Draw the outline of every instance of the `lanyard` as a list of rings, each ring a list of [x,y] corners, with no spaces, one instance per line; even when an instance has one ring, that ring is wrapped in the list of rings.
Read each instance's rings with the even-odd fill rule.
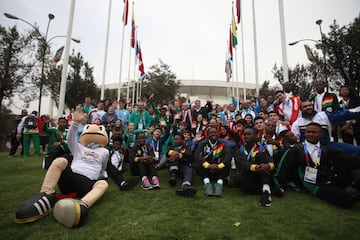
[[[241,152],[241,153],[245,154],[245,156],[247,160],[248,161],[250,162],[251,157],[255,148],[256,144],[254,144],[254,145],[251,149],[249,153],[247,151],[245,147],[243,146],[245,145],[242,145],[240,150]]]
[[[144,154],[145,152],[145,155],[148,151],[146,145],[145,146],[141,146],[141,148]]]
[[[159,142],[161,141],[157,140],[156,143],[157,145],[155,149],[155,146],[154,142],[155,142],[153,138],[152,140],[152,147],[154,150],[154,151],[158,152],[159,150]]]
[[[307,149],[306,143],[304,142],[303,142],[305,157],[305,159],[308,165],[309,165],[310,159],[310,155]],[[318,153],[315,164],[316,165],[315,167],[319,166],[320,164],[320,160],[322,152],[322,148],[320,147],[318,151]]]

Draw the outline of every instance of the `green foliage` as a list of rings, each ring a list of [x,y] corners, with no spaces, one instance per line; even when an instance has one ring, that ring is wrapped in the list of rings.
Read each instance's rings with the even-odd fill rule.
[[[301,99],[310,99],[314,93],[313,84],[314,81],[323,79],[323,75],[318,73],[321,72],[321,65],[312,64],[302,65],[297,64],[294,68],[288,67],[289,77],[289,82],[291,82],[293,86],[293,93],[300,95]],[[276,64],[275,64],[272,71],[274,78],[278,80],[281,85],[284,83],[283,74],[283,67],[278,68]]]
[[[199,176],[195,176],[194,183],[198,190],[198,194],[192,199],[179,198],[175,194],[175,189],[169,186],[167,182],[169,176],[167,170],[159,170],[159,176],[161,184],[161,190],[144,191],[138,186],[127,192],[119,191],[117,186],[111,179],[109,189],[90,211],[84,226],[74,229],[68,229],[59,224],[51,215],[32,224],[18,225],[13,222],[15,211],[26,200],[39,191],[45,171],[41,169],[41,157],[23,159],[17,156],[9,160],[3,152],[0,156],[2,163],[0,170],[1,182],[0,197],[0,239],[7,239],[135,239],[182,239],[186,240],[219,239],[343,239],[351,240],[359,238],[360,206],[359,202],[353,209],[342,209],[329,204],[306,193],[295,193],[290,191],[282,198],[273,197],[273,202],[271,208],[258,207],[259,196],[245,194],[237,189],[225,186],[223,198],[204,197],[202,184]],[[237,222],[241,222],[239,228],[232,225]]]
[[[93,76],[93,69],[88,62],[84,60],[84,58],[80,52],[75,54],[74,50],[69,57],[69,71],[67,79],[65,101],[66,105],[70,108],[75,108],[77,104],[81,104],[83,101],[86,95],[90,95],[95,101],[99,100],[100,95],[100,91],[99,87],[95,84],[95,80]],[[55,100],[58,105],[62,70],[62,66],[52,66],[49,71],[47,75],[47,79],[46,84],[51,90],[52,96]]]
[[[265,80],[262,85],[260,89],[259,90],[259,95],[260,97],[264,96],[265,97],[270,96],[274,96],[274,94],[277,89],[272,87],[270,87],[270,81],[267,81]]]
[[[173,100],[178,93],[178,91],[181,85],[179,80],[176,80],[176,75],[171,71],[170,66],[159,60],[159,64],[156,64],[150,67],[150,71],[147,74],[146,80],[143,84],[143,91],[142,97],[147,98],[154,93],[154,97],[153,101],[157,103],[163,104],[167,104],[169,101]]]
[[[354,87],[354,88],[358,94],[360,91],[360,18],[356,17],[353,22],[347,25],[340,27],[335,21],[330,27],[330,31],[326,37],[324,34],[324,45],[328,57],[328,61],[329,69],[333,76],[329,81],[335,89],[341,84],[345,84]]]
[[[29,62],[28,58],[24,57],[28,52],[32,48],[31,41],[34,37],[32,33],[26,35],[22,35],[18,33],[16,26],[7,29],[1,26],[0,27],[0,103],[1,101],[0,110],[2,109],[4,99],[11,99],[16,92],[23,100],[27,98],[31,95],[29,89],[25,88],[26,85],[31,83],[31,74],[33,63]]]

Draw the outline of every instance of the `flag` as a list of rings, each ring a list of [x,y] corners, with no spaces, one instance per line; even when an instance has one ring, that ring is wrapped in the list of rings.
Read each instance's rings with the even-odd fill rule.
[[[237,0],[236,3],[236,8],[237,22],[239,25],[240,21],[241,7],[241,5],[240,0]]]
[[[232,37],[231,27],[229,30],[229,44],[226,56],[225,67],[226,76],[227,82],[229,82],[231,78],[232,74],[232,61],[233,57]]]
[[[134,48],[135,46],[135,29],[136,31],[135,27],[136,29],[135,24],[134,9],[134,5],[133,3],[132,10],[132,23],[131,38],[131,48]]]
[[[127,25],[128,19],[128,0],[123,0],[124,4],[123,16],[122,18],[124,25]]]
[[[233,40],[231,28],[230,27],[229,36],[229,49],[228,49],[230,61],[231,60],[233,59],[233,47],[232,42]]]
[[[315,63],[316,61],[316,59],[312,53],[312,52],[309,46],[305,44],[304,45],[305,51],[308,59],[310,62]]]
[[[140,46],[137,40],[136,42],[136,55],[138,62],[139,69],[140,73],[140,79],[142,82],[145,78],[144,66],[142,58],[142,54]]]
[[[231,25],[232,39],[232,45],[235,49],[236,48],[237,42],[237,27],[235,22],[234,11],[232,11],[232,21]]]
[[[51,61],[55,63],[59,62],[60,61],[64,50],[64,46],[62,46],[62,47],[58,49],[54,57]]]

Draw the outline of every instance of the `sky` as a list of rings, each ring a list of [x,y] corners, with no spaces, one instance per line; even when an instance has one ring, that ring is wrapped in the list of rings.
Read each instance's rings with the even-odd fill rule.
[[[135,23],[138,27],[138,39],[141,45],[145,72],[153,65],[159,63],[159,59],[170,66],[171,70],[175,73],[178,79],[193,80],[215,80],[226,81],[225,68],[225,58],[232,14],[232,0],[134,0]],[[123,82],[129,77],[133,79],[134,49],[130,49],[131,15],[131,0],[128,24],[124,29],[122,19],[123,7],[123,0],[79,0],[75,0],[75,9],[72,33],[72,37],[82,41],[78,44],[71,42],[71,48],[81,53],[94,69],[94,76],[99,86],[103,81],[107,84],[119,82],[121,46],[124,44],[123,61],[121,78]],[[319,26],[315,24],[315,20],[322,19],[322,30],[326,35],[329,31],[329,27],[335,19],[340,26],[349,24],[356,17],[360,14],[360,0],[283,0],[285,25],[285,34],[287,43],[302,39],[320,40],[321,36]],[[273,79],[272,68],[276,62],[279,67],[282,63],[280,31],[279,8],[278,0],[255,0],[256,35],[257,39],[259,85],[265,80],[270,80],[272,85],[278,83]],[[66,35],[67,31],[70,6],[71,0],[0,0],[0,12],[13,14],[33,24],[37,24],[41,32],[45,33],[48,21],[47,14],[51,13],[56,16],[51,22],[49,28],[48,39],[54,36]],[[242,0],[242,13],[245,66],[245,82],[255,83],[255,73],[252,0]],[[303,45],[299,43],[294,46],[287,46],[288,67],[293,67],[297,64],[308,64]],[[31,27],[23,22],[7,18],[1,13],[0,20],[0,25],[9,27],[17,24],[19,32],[27,32]],[[239,44],[236,53],[238,77],[238,81],[243,82],[243,75],[240,28],[239,24],[238,29],[238,38]],[[110,26],[106,69],[104,69],[106,33],[110,1],[111,1]],[[65,38],[55,38],[50,43],[53,52],[65,44]],[[306,43],[314,49],[314,43],[310,41]],[[123,28],[124,32],[124,42],[122,43]]]

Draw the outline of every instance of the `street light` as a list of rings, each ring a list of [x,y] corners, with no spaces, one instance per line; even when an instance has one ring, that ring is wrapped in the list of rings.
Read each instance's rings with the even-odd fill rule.
[[[328,84],[327,71],[326,54],[326,49],[324,39],[324,34],[323,34],[321,25],[322,23],[322,19],[318,19],[315,23],[319,26],[319,28],[321,36],[321,41],[322,49],[324,60],[324,74],[325,81],[327,88],[327,92],[328,90]]]
[[[308,39],[300,39],[302,40],[295,41],[288,44],[290,46],[296,45],[298,43],[304,41],[310,41],[314,42],[318,44],[320,42],[318,40]]]
[[[4,15],[8,18],[21,21],[24,22],[29,25],[36,31],[39,36],[42,43],[41,47],[42,47],[41,55],[42,59],[41,58],[42,63],[41,68],[41,76],[39,90],[39,96],[38,113],[40,116],[43,85],[45,76],[44,75],[45,62],[46,52],[50,41],[51,41],[56,38],[61,37],[68,37],[64,35],[55,36],[47,40],[49,27],[50,23],[55,17],[53,14],[49,13],[48,16],[48,22],[46,30],[45,36],[39,31],[38,27],[25,20],[14,15],[8,13],[4,13]],[[80,43],[80,40],[73,38],[70,39],[76,43]]]

